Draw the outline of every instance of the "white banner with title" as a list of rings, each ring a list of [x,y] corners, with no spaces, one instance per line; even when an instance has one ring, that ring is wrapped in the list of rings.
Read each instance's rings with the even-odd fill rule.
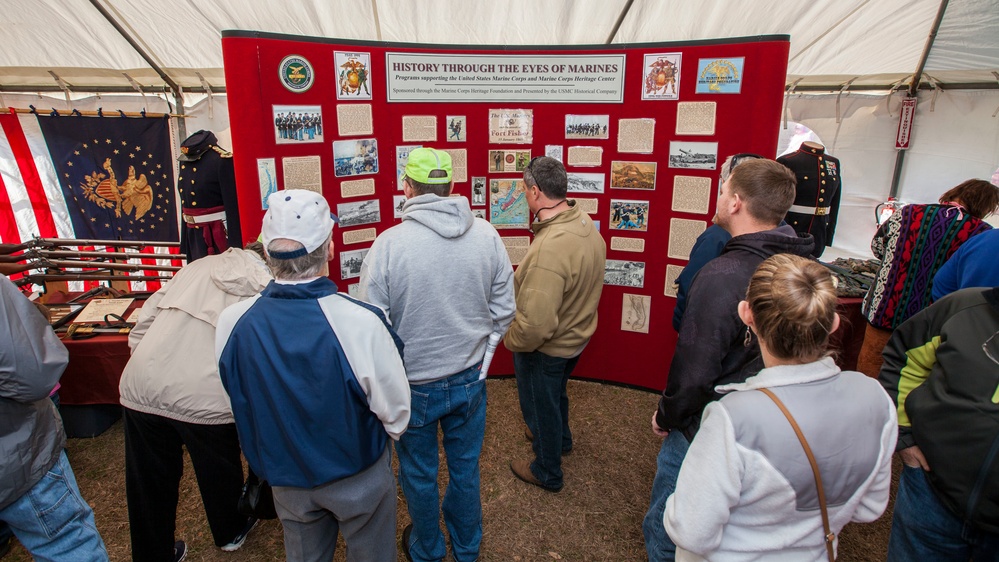
[[[405,53],[389,52],[386,56],[388,102],[488,102],[509,101],[547,103],[623,103],[625,55],[473,55]]]

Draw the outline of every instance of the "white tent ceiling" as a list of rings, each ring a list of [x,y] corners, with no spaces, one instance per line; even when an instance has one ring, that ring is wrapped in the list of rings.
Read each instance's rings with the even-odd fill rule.
[[[438,44],[508,45],[566,45],[679,41],[787,33],[791,38],[788,84],[799,80],[798,87],[836,87],[853,79],[852,89],[896,83],[914,74],[942,0],[654,0],[55,0],[0,0],[0,91],[32,91],[59,87],[59,79],[73,91],[105,91],[140,87],[146,91],[164,91],[166,83],[100,12],[105,11],[171,80],[187,90],[224,87],[220,41],[221,30],[236,29],[346,39]],[[997,86],[999,66],[999,0],[956,0],[948,4],[924,72],[946,86],[957,83]]]

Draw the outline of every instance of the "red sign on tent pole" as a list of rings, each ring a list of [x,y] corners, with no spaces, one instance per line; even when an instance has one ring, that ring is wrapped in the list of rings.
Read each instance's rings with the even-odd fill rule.
[[[912,124],[915,111],[916,101],[915,97],[903,99],[901,110],[896,140],[896,149],[903,150],[909,148],[912,128]]]

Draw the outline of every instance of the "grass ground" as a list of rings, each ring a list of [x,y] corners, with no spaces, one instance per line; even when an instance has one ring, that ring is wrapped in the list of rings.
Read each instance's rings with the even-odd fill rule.
[[[481,462],[484,529],[481,561],[646,561],[640,522],[647,508],[660,440],[652,434],[648,423],[658,398],[650,392],[580,381],[570,382],[571,423],[574,434],[574,452],[564,459],[565,489],[554,495],[518,481],[509,471],[510,460],[530,457],[530,444],[525,440],[514,379],[489,380],[487,429]],[[69,439],[68,453],[85,498],[91,503],[112,561],[130,561],[129,530],[124,480],[124,436],[120,421],[96,439]],[[214,547],[189,459],[186,460],[178,510],[176,538],[188,541],[188,561],[268,561],[284,559],[281,528],[277,521],[262,522],[237,553],[225,553]],[[839,561],[885,560],[891,505],[886,516],[871,524],[847,526],[840,539]],[[398,536],[409,521],[404,498],[399,491]],[[31,559],[18,544],[4,562],[19,562]],[[345,560],[342,541],[335,560]]]

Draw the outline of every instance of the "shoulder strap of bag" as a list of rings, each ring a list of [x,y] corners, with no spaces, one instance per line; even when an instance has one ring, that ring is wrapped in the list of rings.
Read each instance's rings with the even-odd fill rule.
[[[770,390],[766,388],[758,389],[769,397],[777,406],[787,419],[795,432],[812,468],[817,489],[825,538],[825,544],[828,556],[830,562],[834,562],[835,558],[833,544],[836,535],[830,531],[830,527],[826,499],[818,465],[803,433],[790,412],[778,397]]]

